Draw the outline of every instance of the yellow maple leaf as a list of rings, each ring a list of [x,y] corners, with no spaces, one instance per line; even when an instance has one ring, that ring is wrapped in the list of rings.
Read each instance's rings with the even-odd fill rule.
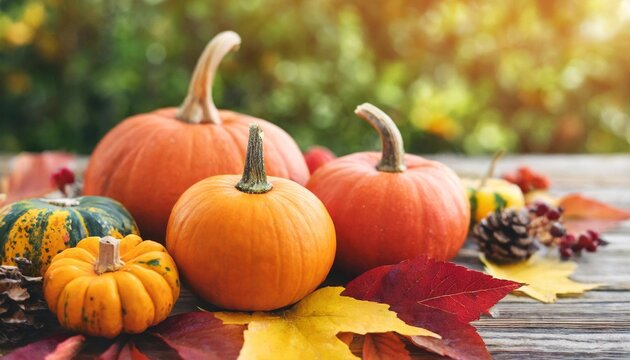
[[[398,318],[395,312],[389,311],[389,305],[358,300],[340,295],[344,287],[325,287],[314,292],[288,310],[278,313],[266,312],[244,313],[222,312],[214,314],[226,324],[249,324],[244,334],[244,344],[238,359],[358,359],[351,352],[346,344],[335,336],[340,332],[350,332],[360,334],[394,331],[404,335],[416,335],[438,337],[440,336],[427,330],[408,325]]]
[[[485,267],[485,271],[494,277],[526,284],[520,288],[516,290],[542,302],[547,303],[554,303],[558,294],[580,294],[584,292],[602,286],[598,284],[579,283],[568,278],[576,269],[577,263],[570,261],[562,261],[558,259],[548,258],[536,254],[527,261],[511,264],[501,265],[490,262],[482,254],[480,258]]]

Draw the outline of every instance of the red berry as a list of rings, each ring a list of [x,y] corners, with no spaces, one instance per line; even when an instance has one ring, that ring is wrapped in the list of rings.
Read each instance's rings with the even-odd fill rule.
[[[578,238],[578,243],[584,248],[586,248],[587,245],[593,242],[593,239],[589,236],[586,234],[580,234]]]
[[[547,211],[546,217],[550,220],[554,221],[559,219],[560,218],[560,214],[557,210],[551,209],[548,213]]]
[[[573,254],[573,252],[571,248],[560,248],[560,254],[563,259],[566,259],[570,258]]]
[[[550,181],[545,177],[539,174],[534,174],[534,175],[531,181],[532,186],[536,189],[548,189],[550,185]]]
[[[562,224],[558,222],[554,222],[556,223],[553,223],[549,231],[552,236],[555,237],[560,237],[564,235],[565,235],[566,231]]]
[[[586,246],[585,247],[586,251],[591,252],[596,252],[598,246],[596,242],[592,241]]]
[[[536,216],[544,216],[550,210],[548,205],[544,203],[540,202],[539,202],[535,204],[535,210]]]
[[[597,240],[598,240],[600,236],[599,233],[593,230],[587,230],[586,232],[592,239]]]
[[[523,167],[518,168],[515,172],[502,175],[504,179],[515,184],[519,186],[524,193],[537,189],[544,190],[548,189],[550,185],[550,181],[545,175],[538,173],[534,172],[531,168],[523,166]]]
[[[570,234],[568,234],[564,236],[561,241],[560,244],[561,247],[570,247],[575,244],[575,239],[574,235]]]

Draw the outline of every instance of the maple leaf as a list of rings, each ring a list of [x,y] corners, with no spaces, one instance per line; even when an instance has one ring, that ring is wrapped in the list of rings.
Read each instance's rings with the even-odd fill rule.
[[[592,230],[603,232],[615,226],[620,221],[626,220],[630,219],[630,211],[613,207],[600,201],[578,194],[570,194],[563,197],[558,200],[559,205],[564,209],[563,215],[565,228],[577,233]]]
[[[249,324],[244,334],[244,343],[239,359],[356,359],[345,343],[335,335],[340,332],[352,332],[358,334],[393,331],[406,335],[439,336],[427,330],[407,325],[392,312],[387,305],[340,296],[344,287],[324,287],[312,293],[288,310],[277,313],[256,312],[252,314],[223,312],[214,314],[226,324]]]
[[[486,272],[495,277],[527,284],[517,290],[518,291],[544,303],[550,303],[555,302],[558,294],[580,294],[584,292],[601,286],[601,284],[594,284],[578,283],[568,278],[576,269],[577,263],[570,261],[562,261],[558,259],[545,257],[536,254],[527,261],[521,262],[514,264],[501,265],[495,264],[489,261],[482,255],[479,256],[485,267]]]
[[[411,357],[399,335],[391,332],[381,333],[365,334],[362,352],[363,360],[385,360],[389,359],[406,360],[411,360]]]
[[[152,334],[162,339],[165,343],[178,352],[179,356],[183,359],[236,359],[243,345],[243,332],[246,327],[239,325],[225,325],[210,312],[191,312],[170,317],[152,330]]]
[[[630,211],[616,208],[597,200],[578,194],[570,194],[561,198],[558,205],[564,208],[563,216],[566,218],[578,218],[616,220],[625,220],[630,219]]]
[[[84,335],[67,336],[69,335],[57,335],[48,337],[19,348],[1,358],[5,360],[26,360],[37,359],[52,360],[71,359],[78,354],[85,340]]]
[[[41,196],[56,189],[50,180],[51,176],[58,168],[71,165],[75,158],[74,155],[61,152],[44,152],[39,154],[27,153],[21,153],[12,160],[11,167],[11,171],[7,179],[5,180],[7,189],[1,191],[7,191],[4,200],[0,199],[0,207],[3,203],[8,203],[27,198]]]
[[[511,281],[496,279],[488,275],[446,262],[437,261],[425,257],[421,257],[392,265],[383,266],[370,270],[349,283],[346,290],[343,294],[357,298],[389,304],[398,317],[409,324],[425,328],[441,335],[443,339],[435,339],[422,336],[413,336],[412,342],[430,351],[457,359],[490,359],[484,343],[469,322],[476,320],[497,302],[522,284]]]

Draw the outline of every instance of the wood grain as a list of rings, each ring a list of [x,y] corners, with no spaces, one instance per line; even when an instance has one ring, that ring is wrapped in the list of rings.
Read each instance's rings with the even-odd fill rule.
[[[630,358],[630,222],[625,222],[603,236],[612,243],[594,255],[588,255],[578,260],[580,265],[574,277],[577,281],[604,283],[603,287],[580,296],[560,298],[556,304],[543,304],[526,297],[509,295],[491,310],[493,317],[486,316],[474,323],[495,359],[566,359],[587,358],[591,359]],[[553,183],[553,193],[557,195],[579,192],[620,207],[630,209],[630,155],[596,156],[590,155],[568,156],[506,156],[496,170],[499,174],[524,164],[549,175]],[[461,174],[476,175],[483,174],[489,162],[489,157],[465,157],[449,155],[431,156],[447,164]],[[162,344],[150,338],[144,338],[139,341],[139,347],[153,358],[166,359],[178,357]],[[468,242],[454,262],[477,270],[481,270],[474,245]],[[199,306],[206,306],[185,289],[173,312],[178,313],[195,310]],[[81,358],[89,359],[105,346],[103,341],[92,340]],[[415,359],[436,359],[440,357],[409,346]],[[8,157],[0,155],[0,174],[8,172]],[[360,354],[361,340],[356,338],[351,347],[356,354]],[[338,282],[331,278],[330,283]]]

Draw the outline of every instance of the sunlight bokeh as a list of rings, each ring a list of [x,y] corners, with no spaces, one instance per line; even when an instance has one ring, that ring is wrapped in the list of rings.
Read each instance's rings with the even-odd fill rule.
[[[206,43],[220,30],[233,29],[244,39],[240,51],[227,57],[214,87],[219,106],[268,119],[290,131],[303,149],[320,143],[341,154],[378,146],[378,141],[367,125],[352,114],[356,104],[369,101],[388,111],[403,131],[408,151],[419,153],[435,152],[492,153],[501,147],[514,152],[629,152],[630,144],[630,68],[626,59],[630,49],[630,0],[442,1],[392,0],[378,3],[358,0],[316,0],[297,2],[290,0],[170,1],[166,0],[114,1],[29,0],[0,2],[0,151],[59,149],[88,153],[106,131],[127,116],[181,103],[196,59]]]

